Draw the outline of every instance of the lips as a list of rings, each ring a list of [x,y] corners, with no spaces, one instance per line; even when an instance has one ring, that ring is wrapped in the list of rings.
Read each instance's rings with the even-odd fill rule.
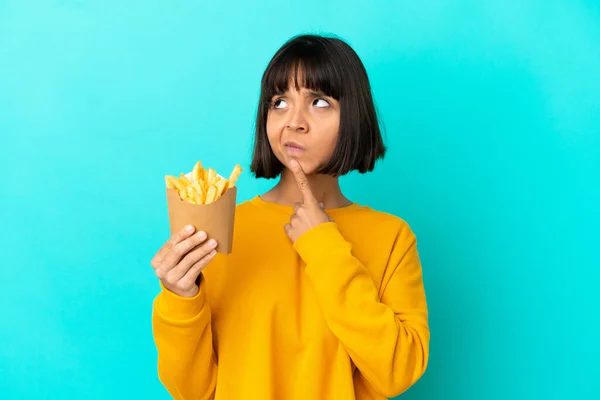
[[[295,150],[303,150],[306,148],[300,144],[296,142],[292,141],[289,141],[284,144],[284,145],[287,149],[288,148]]]
[[[305,150],[305,148],[300,144],[296,142],[292,141],[289,141],[284,144],[284,148],[287,153],[292,156],[300,156]]]

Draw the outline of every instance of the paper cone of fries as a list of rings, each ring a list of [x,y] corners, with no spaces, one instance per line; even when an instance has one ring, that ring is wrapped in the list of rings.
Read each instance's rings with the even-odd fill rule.
[[[166,190],[169,222],[171,235],[181,230],[187,225],[194,225],[196,232],[205,231],[209,239],[213,237],[217,242],[216,251],[223,254],[228,254],[232,252],[237,189],[235,183],[242,170],[239,165],[235,166],[229,179],[219,176],[213,168],[205,170],[199,161],[189,174],[181,174],[180,177],[166,176]]]

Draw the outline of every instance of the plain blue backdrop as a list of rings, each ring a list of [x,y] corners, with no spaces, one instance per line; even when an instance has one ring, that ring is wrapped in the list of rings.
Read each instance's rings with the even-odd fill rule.
[[[349,41],[367,66],[386,133],[389,155],[372,174],[343,177],[342,186],[352,200],[398,215],[409,222],[419,238],[430,311],[431,359],[426,375],[401,398],[416,400],[587,399],[600,398],[599,294],[600,280],[600,7],[597,1],[283,1],[238,2],[131,0],[0,0],[0,164],[1,180],[0,399],[169,399],[158,380],[150,321],[152,301],[159,288],[148,261],[168,236],[164,175],[188,171],[197,159],[227,174],[237,162],[246,168],[238,183],[240,202],[268,189],[274,181],[254,181],[248,172],[253,127],[261,74],[271,56],[284,41],[298,33],[333,33]]]

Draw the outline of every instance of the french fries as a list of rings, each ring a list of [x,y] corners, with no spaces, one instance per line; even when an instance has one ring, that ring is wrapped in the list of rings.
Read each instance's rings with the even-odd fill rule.
[[[165,176],[166,187],[176,190],[182,200],[199,205],[204,205],[213,203],[225,194],[228,190],[234,186],[243,169],[237,163],[231,173],[229,179],[219,176],[213,168],[205,169],[199,160],[188,175],[181,173],[179,177],[169,175]]]

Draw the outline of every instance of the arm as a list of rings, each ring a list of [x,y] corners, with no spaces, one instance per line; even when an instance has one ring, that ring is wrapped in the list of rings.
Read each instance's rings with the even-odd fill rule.
[[[210,399],[214,394],[217,376],[217,366],[213,349],[211,326],[211,315],[208,303],[205,296],[205,280],[201,278],[198,294],[190,298],[181,297],[171,292],[161,284],[162,290],[154,301],[152,320],[154,338],[158,353],[158,372],[160,380],[174,399]]]
[[[351,252],[351,244],[344,239],[334,222],[327,222],[311,229],[298,238],[294,246],[306,264],[306,272],[313,283],[318,301],[329,327],[344,346],[357,368],[374,389],[386,397],[393,397],[405,391],[422,376],[428,363],[429,341],[428,315],[421,268],[414,235],[407,225],[399,232],[385,272],[381,288],[379,292],[368,270]]]

